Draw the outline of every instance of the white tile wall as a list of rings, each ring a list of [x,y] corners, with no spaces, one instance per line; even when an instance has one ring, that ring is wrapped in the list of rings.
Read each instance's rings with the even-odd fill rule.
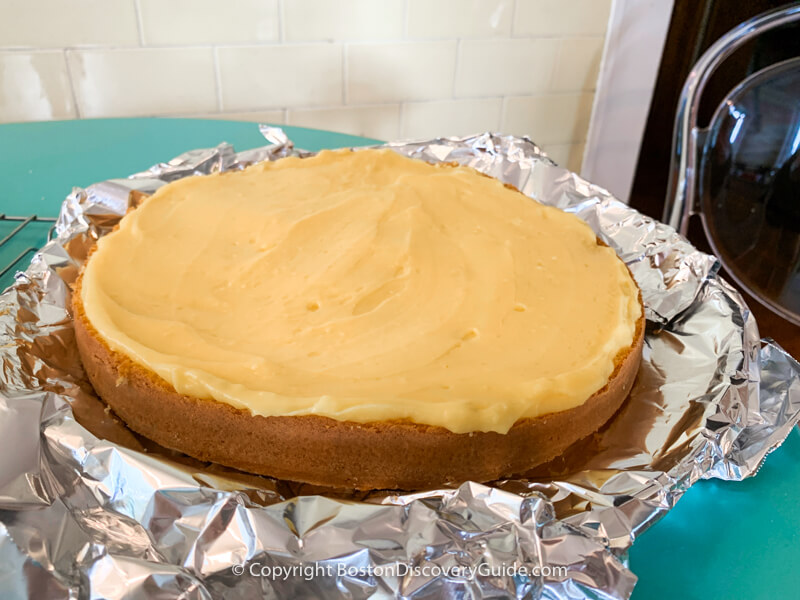
[[[139,38],[134,0],[111,1],[107,0],[3,0],[0,6],[0,45],[7,47],[23,47],[60,48],[70,46],[127,45],[138,44]]]
[[[396,101],[437,99],[452,96],[457,43],[452,41],[388,44],[353,44],[348,47],[346,53],[347,87],[346,98],[349,103],[375,103]]]
[[[590,90],[595,90],[603,48],[603,38],[596,38],[564,39],[560,40],[553,75],[549,88],[550,92],[564,92]]]
[[[220,120],[243,121],[258,123],[266,123],[279,125],[286,124],[286,110],[266,110],[264,111],[222,112],[194,113],[181,114],[177,116],[186,118]]]
[[[341,104],[343,95],[342,46],[338,44],[299,44],[218,48],[219,81],[222,109],[236,111],[266,108]]]
[[[512,97],[507,99],[501,127],[505,131],[510,131],[516,134],[526,134],[546,148],[548,144],[579,143],[585,140],[585,133],[588,128],[591,111],[592,94],[574,94],[547,95],[528,97]]]
[[[397,39],[402,37],[403,30],[404,0],[284,0],[283,7],[284,39],[288,41],[347,41]]]
[[[612,0],[517,0],[513,32],[514,36],[540,36],[544,37],[555,36],[573,37],[584,36],[601,36],[605,34],[607,27]]]
[[[0,53],[0,121],[44,120],[72,118],[76,115],[69,83],[65,59],[61,52]]]
[[[175,45],[231,43],[249,43],[278,41],[280,34],[278,11],[278,0],[238,0],[225,4],[217,0],[138,0],[142,38],[143,44],[162,45]]]
[[[514,0],[441,0],[433,2],[429,0],[408,0],[408,13],[407,32],[409,38],[444,39],[482,37],[508,37],[511,30],[514,5]]]
[[[381,139],[459,135],[489,130],[528,135],[545,147],[558,162],[576,168],[580,163],[612,0],[233,0],[225,5],[213,0],[36,0],[4,0],[0,22],[0,121],[153,115],[169,115],[248,120],[326,128]]]
[[[471,100],[457,100],[408,103],[404,105],[403,124],[401,131],[401,138],[433,138],[445,134],[451,136],[461,136],[488,131],[498,131],[500,127],[502,100],[498,98]]]
[[[157,49],[70,50],[66,53],[80,115],[84,117],[104,117],[170,114],[185,112],[209,112],[217,109],[217,99],[212,48],[171,48]]]
[[[482,97],[530,94],[546,90],[550,81],[559,41],[551,39],[506,39],[502,40],[466,40],[461,43],[458,68],[456,75],[455,96],[460,97],[478,96]]]
[[[388,105],[353,106],[322,109],[288,109],[287,114],[286,124],[313,128],[330,129],[367,137],[385,140],[398,139],[400,115],[400,104],[390,104]]]

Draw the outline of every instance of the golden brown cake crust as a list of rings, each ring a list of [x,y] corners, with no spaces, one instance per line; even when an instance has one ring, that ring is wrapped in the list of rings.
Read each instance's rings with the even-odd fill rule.
[[[386,421],[370,423],[347,422],[316,416],[261,417],[220,402],[181,395],[156,374],[109,348],[87,319],[81,301],[79,277],[72,298],[77,346],[89,379],[98,394],[132,430],[162,445],[200,459],[263,475],[338,488],[411,490],[468,480],[487,481],[522,473],[561,454],[571,444],[597,430],[616,412],[630,392],[640,363],[644,336],[644,316],[638,320],[632,346],[616,355],[614,371],[605,386],[576,408],[531,419],[521,419],[505,435],[493,432],[454,433],[442,427],[422,425],[407,421]]]

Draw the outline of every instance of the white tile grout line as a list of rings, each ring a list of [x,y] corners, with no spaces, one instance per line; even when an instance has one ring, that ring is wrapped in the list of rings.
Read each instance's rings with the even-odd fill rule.
[[[406,101],[402,101],[399,108],[398,123],[398,137],[404,137],[404,130],[406,107],[407,103]]]
[[[444,98],[421,100],[400,100],[392,102],[361,103],[352,105],[334,104],[314,104],[289,107],[273,106],[252,107],[246,109],[226,110],[222,109],[217,113],[231,115],[259,112],[285,112],[287,118],[290,111],[325,111],[341,109],[354,109],[389,108],[397,106],[402,120],[404,118],[407,106],[411,104],[428,104],[470,102],[488,100],[501,100],[501,123],[507,109],[508,100],[515,98],[530,99],[537,98],[581,95],[584,93],[574,93],[570,93],[506,96],[499,95],[451,99],[453,98]],[[187,115],[187,113],[170,113],[171,114]],[[573,141],[557,143],[574,143]],[[404,125],[401,120],[400,126]]]
[[[293,110],[298,111],[325,111],[341,109],[365,109],[401,107],[413,104],[429,104],[452,103],[497,100],[504,104],[508,97],[504,96],[493,96],[491,97],[486,97],[462,99],[452,99],[448,98],[431,100],[407,100],[392,102],[362,103],[353,105],[331,104],[307,105],[288,107],[275,106],[259,107],[247,109],[223,110],[221,113],[232,115],[259,112],[272,112],[289,111]]]
[[[396,139],[400,139],[402,136],[402,123],[404,108],[404,103],[402,102],[398,105],[396,121],[397,132]],[[390,139],[385,141],[391,141]]]
[[[138,33],[139,39],[139,45],[143,47],[144,45],[144,30],[140,4],[140,0],[134,0],[134,6],[137,24]]]
[[[342,45],[342,104],[347,106],[347,99],[348,79],[349,75],[348,62],[348,44],[344,43]]]
[[[456,45],[454,64],[453,79],[453,83],[451,91],[451,97],[455,99],[456,97],[456,88],[458,79],[460,63],[461,49],[462,42],[461,38],[457,38]]]
[[[82,118],[81,113],[80,107],[77,98],[77,94],[75,88],[67,54],[68,51],[66,49],[62,52],[66,71],[68,84],[69,84],[72,99],[76,117],[78,119]]]
[[[516,36],[514,35],[515,29],[515,24],[517,12],[517,4],[519,0],[513,0],[512,6],[511,19],[511,25],[508,37],[510,39],[512,39]]]
[[[313,110],[317,110],[324,111],[342,109],[361,109],[384,108],[400,107],[401,101],[389,103],[382,103],[351,105],[332,104],[316,105],[307,105],[292,107],[286,107],[276,106],[260,108],[247,109],[225,110],[219,111],[219,114],[233,115],[262,112],[304,111]],[[205,112],[201,111],[195,114],[206,114]],[[181,113],[174,114],[194,114],[196,113]]]
[[[221,78],[221,72],[218,53],[218,49],[215,45],[212,50],[213,56],[213,62],[215,78],[216,95],[217,105],[217,110],[221,112],[224,110],[223,105],[223,98]]]
[[[563,51],[563,43],[558,42],[556,45],[555,54],[553,62],[550,68],[550,71],[547,77],[545,87],[546,90],[550,90],[552,87],[557,74]]]
[[[278,38],[280,43],[283,44],[285,41],[285,24],[284,9],[283,0],[278,0],[277,15],[278,13]]]
[[[144,50],[197,49],[207,49],[212,47],[229,48],[267,48],[305,46],[329,46],[333,44],[362,45],[394,45],[402,43],[412,44],[436,42],[461,41],[473,42],[478,41],[513,42],[523,40],[533,41],[538,40],[547,40],[570,41],[592,39],[604,39],[604,35],[582,35],[573,37],[561,35],[551,36],[531,36],[516,38],[478,37],[424,38],[416,38],[412,40],[395,39],[389,40],[380,39],[343,41],[315,40],[283,42],[279,40],[275,41],[258,41],[207,43],[167,44],[149,44],[145,46],[105,44],[91,44],[67,46],[0,46],[0,53],[25,53],[60,52],[65,50],[88,51]]]

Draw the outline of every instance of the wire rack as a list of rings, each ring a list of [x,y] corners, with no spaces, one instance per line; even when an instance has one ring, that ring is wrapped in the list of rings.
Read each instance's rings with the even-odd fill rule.
[[[16,270],[23,270],[27,265],[27,261],[41,246],[52,238],[55,228],[56,219],[51,217],[41,217],[37,215],[23,216],[11,216],[0,212],[0,235],[4,235],[0,241],[0,282],[3,288],[11,283]]]

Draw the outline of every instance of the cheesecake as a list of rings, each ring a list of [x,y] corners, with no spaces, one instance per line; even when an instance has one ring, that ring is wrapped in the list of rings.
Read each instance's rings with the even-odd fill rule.
[[[493,178],[457,164],[431,164],[384,149],[323,151],[309,158],[288,157],[231,172],[182,178],[164,186],[123,217],[113,232],[99,239],[83,268],[71,296],[77,343],[86,373],[97,393],[132,430],[166,447],[200,459],[267,476],[339,488],[408,490],[472,480],[487,481],[522,473],[561,454],[569,445],[599,429],[621,407],[633,384],[642,354],[644,320],[640,292],[624,262],[577,216],[540,203]]]

